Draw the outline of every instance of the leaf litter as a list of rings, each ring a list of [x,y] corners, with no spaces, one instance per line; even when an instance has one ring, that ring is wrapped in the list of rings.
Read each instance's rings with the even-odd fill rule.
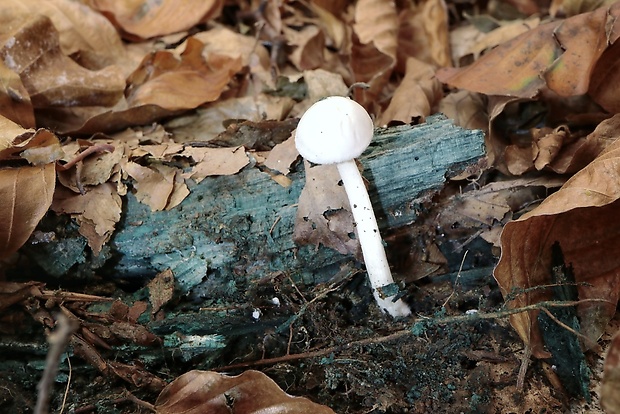
[[[286,188],[297,159],[293,135],[296,119],[315,101],[327,95],[352,95],[372,112],[377,125],[413,124],[440,110],[465,128],[486,130],[487,160],[450,181],[441,193],[431,198],[418,222],[385,236],[393,250],[391,260],[407,282],[422,281],[414,310],[423,315],[434,309],[455,314],[479,300],[478,310],[494,311],[493,284],[488,280],[466,292],[458,287],[463,274],[496,265],[492,252],[502,254],[493,272],[508,309],[531,307],[510,317],[512,325],[524,344],[524,350],[494,327],[479,323],[438,331],[430,325],[422,332],[447,349],[440,335],[453,336],[478,347],[458,361],[443,353],[441,363],[474,366],[467,374],[447,369],[431,371],[446,389],[412,386],[395,379],[393,388],[382,387],[383,397],[367,388],[369,379],[360,371],[335,369],[333,355],[323,355],[320,381],[305,377],[296,389],[330,399],[344,387],[354,400],[342,404],[350,410],[388,412],[442,410],[432,400],[484,413],[539,406],[545,400],[551,412],[566,404],[559,396],[562,379],[544,366],[550,355],[536,305],[553,299],[551,247],[558,241],[568,266],[573,269],[579,302],[576,308],[583,348],[591,347],[589,362],[601,355],[596,343],[609,347],[602,378],[601,405],[609,412],[617,412],[617,337],[610,334],[620,293],[615,255],[617,192],[618,102],[618,3],[604,2],[597,8],[589,2],[553,1],[550,6],[534,1],[511,2],[508,8],[481,10],[466,4],[429,0],[415,5],[381,0],[241,3],[232,5],[221,2],[114,2],[95,0],[82,3],[59,1],[0,3],[5,23],[1,31],[0,146],[1,244],[7,270],[21,260],[13,254],[22,246],[53,240],[55,232],[36,227],[53,213],[70,218],[96,257],[103,251],[122,221],[125,194],[131,192],[153,212],[178,209],[198,182],[256,167]],[[47,290],[41,282],[1,282],[2,330],[12,330],[6,321],[28,314],[49,332],[55,319],[52,308],[80,322],[71,342],[74,351],[103,374],[116,376],[137,389],[162,390],[170,378],[162,379],[139,359],[116,361],[104,355],[119,346],[154,347],[163,343],[147,319],[163,320],[178,300],[172,272],[161,272],[137,298],[121,294],[130,305],[107,298],[120,293],[111,286],[99,285],[102,296]],[[336,175],[306,164],[307,183],[298,206],[294,240],[300,245],[327,246],[343,254],[360,258],[354,225]],[[187,392],[180,381],[190,375],[203,381],[231,382],[239,406],[249,404],[248,413],[260,409],[256,392],[274,386],[265,376],[244,384],[241,378],[192,371],[170,383],[154,407],[165,413],[161,401]],[[348,340],[336,315],[316,291],[317,303],[308,308],[330,320],[323,326],[305,320],[315,335]],[[498,384],[519,384],[529,353],[541,360],[527,390],[518,402],[495,390]],[[273,390],[267,393],[276,406],[298,401],[298,411],[324,409]],[[459,380],[487,377],[487,394],[463,393]],[[417,329],[403,347],[422,362],[425,351],[416,348]],[[217,393],[220,409],[226,409],[231,390]],[[444,275],[452,274],[454,285],[440,285]],[[195,406],[210,399],[206,388]],[[359,302],[331,291],[336,299]],[[396,362],[402,354],[381,354]],[[507,354],[497,347],[510,341]],[[285,372],[275,368],[276,377],[286,378]],[[270,342],[265,335],[263,357]]]

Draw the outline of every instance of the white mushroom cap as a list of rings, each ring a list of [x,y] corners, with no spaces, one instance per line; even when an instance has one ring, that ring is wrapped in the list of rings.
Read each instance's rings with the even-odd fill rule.
[[[348,98],[339,96],[332,96],[314,103],[304,114],[297,127],[295,142],[299,152],[305,159],[316,164],[333,164],[351,160],[361,155],[371,142],[373,136],[374,128],[372,120],[364,108],[356,102]]]

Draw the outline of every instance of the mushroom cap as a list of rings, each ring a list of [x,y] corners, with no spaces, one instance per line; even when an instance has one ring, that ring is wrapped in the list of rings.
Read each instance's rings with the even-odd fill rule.
[[[340,96],[332,96],[316,102],[304,113],[297,126],[295,141],[297,149],[305,159],[316,164],[332,164],[339,163],[356,158],[367,148],[371,141],[374,131],[374,126],[371,118],[364,108],[356,102],[348,98]]]

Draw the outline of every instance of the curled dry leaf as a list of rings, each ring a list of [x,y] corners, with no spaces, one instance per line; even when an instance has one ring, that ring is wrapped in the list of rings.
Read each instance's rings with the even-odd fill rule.
[[[184,31],[201,22],[217,17],[222,12],[223,0],[188,0],[180,2],[175,0],[166,0],[154,2],[106,0],[89,0],[89,4],[95,9],[100,11],[125,32],[143,39]]]
[[[607,48],[615,42],[620,34],[620,3],[616,3],[608,8],[602,8],[561,21],[556,21],[541,25],[497,47],[470,66],[460,69],[441,69],[437,75],[441,81],[457,87],[490,95],[503,95],[527,98],[533,98],[545,87],[562,96],[573,96],[587,93],[596,64]]]
[[[51,208],[58,213],[72,214],[80,226],[79,231],[87,240],[89,245],[95,254],[99,254],[104,244],[110,239],[121,216],[122,201],[113,184],[105,183],[89,189],[84,195],[75,193],[60,185],[54,195],[54,199]]]
[[[129,87],[128,103],[132,106],[153,105],[172,111],[186,109],[192,109],[204,103],[215,101],[219,96],[232,78],[242,67],[241,59],[222,55],[210,54],[206,62],[202,55],[203,43],[198,40],[189,38],[179,60],[170,51],[159,51],[147,56],[140,66],[128,79]]]
[[[229,376],[214,372],[193,370],[177,378],[162,391],[155,404],[156,414],[197,414],[201,413],[220,414],[225,414],[233,412],[237,414],[267,413],[288,414],[334,414],[332,410],[325,406],[314,403],[305,398],[289,396],[272,380],[261,372],[249,370],[237,376]]]
[[[430,115],[435,112],[436,106],[443,96],[442,88],[440,83],[434,76],[434,68],[430,65],[414,58],[407,58],[407,71],[403,80],[394,93],[389,105],[377,123],[381,126],[387,125],[393,121],[398,121],[406,124],[410,123],[417,118],[423,118]]]
[[[7,166],[0,169],[0,199],[2,203],[0,210],[0,257],[5,257],[17,251],[28,239],[38,223],[50,207],[55,188],[56,176],[54,161],[62,157],[62,150],[56,136],[49,131],[25,129],[6,118],[0,116],[0,160],[5,161]],[[24,159],[30,162],[32,166],[11,166],[10,161]]]
[[[112,106],[121,98],[125,87],[125,80],[121,70],[112,65],[97,71],[91,71],[77,64],[62,52],[57,31],[49,17],[30,13],[24,14],[14,10],[1,9],[2,13],[0,19],[0,25],[3,29],[0,35],[0,53],[5,65],[19,75],[34,107],[41,108],[52,106]]]
[[[617,332],[613,337],[605,358],[603,376],[601,386],[601,393],[600,398],[601,404],[607,414],[620,414],[620,332]]]
[[[590,164],[567,181],[560,190],[547,198],[539,206],[516,221],[507,223],[501,235],[502,254],[494,275],[509,306],[516,308],[551,298],[550,284],[551,258],[551,245],[558,241],[564,253],[566,263],[572,263],[578,287],[580,300],[595,299],[583,303],[577,308],[583,332],[590,340],[596,341],[615,312],[620,292],[620,256],[612,253],[620,250],[620,222],[617,218],[620,206],[620,139],[617,139]],[[530,345],[534,356],[543,357],[548,355],[544,348],[538,326],[537,310],[512,316],[511,323],[526,344]]]

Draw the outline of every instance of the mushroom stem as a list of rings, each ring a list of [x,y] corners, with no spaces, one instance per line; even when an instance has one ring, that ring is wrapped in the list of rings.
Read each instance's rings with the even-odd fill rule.
[[[369,196],[357,166],[355,160],[349,160],[336,164],[348,197],[355,222],[360,243],[368,275],[375,298],[379,307],[395,317],[411,315],[411,311],[406,303],[400,299],[394,301],[395,296],[384,296],[380,289],[394,283],[386,256],[382,240]]]

